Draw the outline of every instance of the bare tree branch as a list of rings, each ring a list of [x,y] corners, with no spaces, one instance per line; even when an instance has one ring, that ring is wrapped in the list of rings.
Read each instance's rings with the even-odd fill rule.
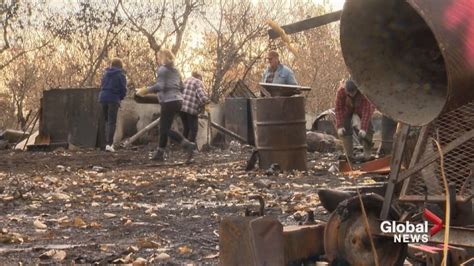
[[[126,17],[133,27],[133,29],[143,34],[148,42],[150,47],[156,55],[167,42],[171,36],[175,36],[175,40],[171,48],[173,53],[177,54],[180,50],[187,24],[192,13],[199,7],[202,0],[184,0],[184,9],[180,11],[181,6],[174,6],[174,9],[171,13],[170,21],[173,27],[171,30],[163,30],[165,27],[165,22],[167,11],[166,4],[170,2],[163,1],[160,10],[159,15],[153,25],[155,25],[152,30],[145,28],[144,25],[139,23],[137,17],[136,19],[126,7],[123,0],[119,0],[121,8],[123,11]],[[160,31],[162,36],[160,40],[155,36],[158,31]]]
[[[177,17],[175,12],[173,12],[172,19],[173,24],[174,26],[174,30],[176,34],[176,38],[171,50],[175,55],[178,52],[181,46],[183,37],[187,24],[189,17],[193,11],[199,7],[199,1],[191,0],[185,0],[185,9],[181,15]]]
[[[117,37],[122,30],[123,30],[124,26],[122,26],[119,30],[114,32],[115,26],[116,28],[115,21],[119,8],[120,2],[122,1],[118,1],[115,6],[110,18],[109,24],[107,29],[105,38],[98,56],[95,58],[90,66],[88,71],[86,75],[82,81],[80,86],[88,85],[92,85],[93,78],[96,74],[99,67],[106,55],[112,43]]]
[[[151,49],[155,52],[155,54],[159,52],[161,48],[161,44],[159,45],[154,35],[158,30],[161,26],[164,18],[164,12],[165,8],[163,6],[161,14],[159,18],[157,27],[153,30],[150,32],[143,27],[143,26],[138,24],[137,22],[130,14],[124,6],[122,0],[119,0],[119,3],[125,15],[129,21],[133,26],[138,31],[144,35],[146,37]],[[163,5],[165,5],[166,1],[164,1]]]
[[[6,67],[13,62],[22,56],[26,54],[34,51],[39,50],[45,47],[53,41],[52,39],[48,41],[40,45],[40,46],[25,50],[23,50],[20,52],[16,54],[11,58],[5,62],[1,64],[0,65],[0,70],[4,69]]]
[[[3,38],[4,43],[2,47],[0,49],[0,54],[4,52],[8,49],[10,48],[9,37],[8,29],[9,29],[11,20],[15,19],[19,5],[19,1],[14,1],[6,2],[2,1],[0,5],[0,16],[2,16],[1,25],[2,26]]]

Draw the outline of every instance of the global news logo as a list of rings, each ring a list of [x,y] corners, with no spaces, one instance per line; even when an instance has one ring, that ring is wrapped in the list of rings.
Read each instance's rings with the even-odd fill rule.
[[[393,235],[394,241],[396,243],[426,243],[429,241],[429,237],[434,235],[439,232],[442,228],[442,220],[437,216],[427,209],[425,209],[423,213],[425,218],[435,225],[429,229],[428,221],[424,221],[423,223],[412,223],[408,221],[402,223],[398,223],[395,221],[384,221],[380,224],[380,228],[383,233]]]

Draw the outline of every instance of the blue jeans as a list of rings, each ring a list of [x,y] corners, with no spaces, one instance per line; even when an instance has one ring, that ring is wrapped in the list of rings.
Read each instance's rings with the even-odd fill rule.
[[[170,101],[172,102],[161,103],[160,130],[159,148],[165,148],[167,145],[168,137],[177,142],[177,143],[181,143],[184,137],[179,133],[171,129],[172,124],[175,116],[179,114],[182,106],[182,101]]]
[[[183,126],[183,136],[187,139],[192,142],[195,142],[198,130],[198,117],[197,115],[193,115],[185,112],[180,112],[180,116],[182,120]]]

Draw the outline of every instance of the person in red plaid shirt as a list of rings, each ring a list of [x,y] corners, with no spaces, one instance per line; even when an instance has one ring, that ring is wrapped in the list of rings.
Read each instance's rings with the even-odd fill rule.
[[[201,74],[193,70],[192,76],[186,79],[184,83],[183,99],[183,103],[180,114],[183,124],[183,136],[192,142],[195,142],[198,130],[198,115],[204,108],[209,102],[208,96],[205,92]]]
[[[371,122],[371,118],[375,109],[371,102],[363,95],[362,95],[353,81],[349,79],[345,83],[345,84],[338,89],[336,97],[336,108],[335,106],[337,132],[344,145],[344,149],[348,154],[349,159],[353,159],[353,123],[355,119],[360,119],[360,125],[356,125],[356,129],[358,130],[357,134],[363,145],[364,151],[364,159],[367,160],[371,157],[372,139],[374,131]]]

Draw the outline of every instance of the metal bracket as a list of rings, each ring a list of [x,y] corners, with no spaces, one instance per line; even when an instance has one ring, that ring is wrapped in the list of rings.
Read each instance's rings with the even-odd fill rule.
[[[390,166],[390,173],[384,200],[382,208],[380,215],[380,219],[385,220],[387,219],[392,201],[395,188],[396,184],[399,182],[398,177],[400,170],[402,161],[403,151],[404,151],[410,126],[406,124],[401,124],[400,132],[396,137],[396,141],[397,145],[394,148],[393,154]]]
[[[259,211],[257,215],[258,216],[264,216],[264,212],[265,204],[263,197],[260,195],[250,195],[249,198],[251,200],[258,200],[259,202]],[[247,207],[245,211],[245,216],[255,216],[255,212],[251,212]]]

